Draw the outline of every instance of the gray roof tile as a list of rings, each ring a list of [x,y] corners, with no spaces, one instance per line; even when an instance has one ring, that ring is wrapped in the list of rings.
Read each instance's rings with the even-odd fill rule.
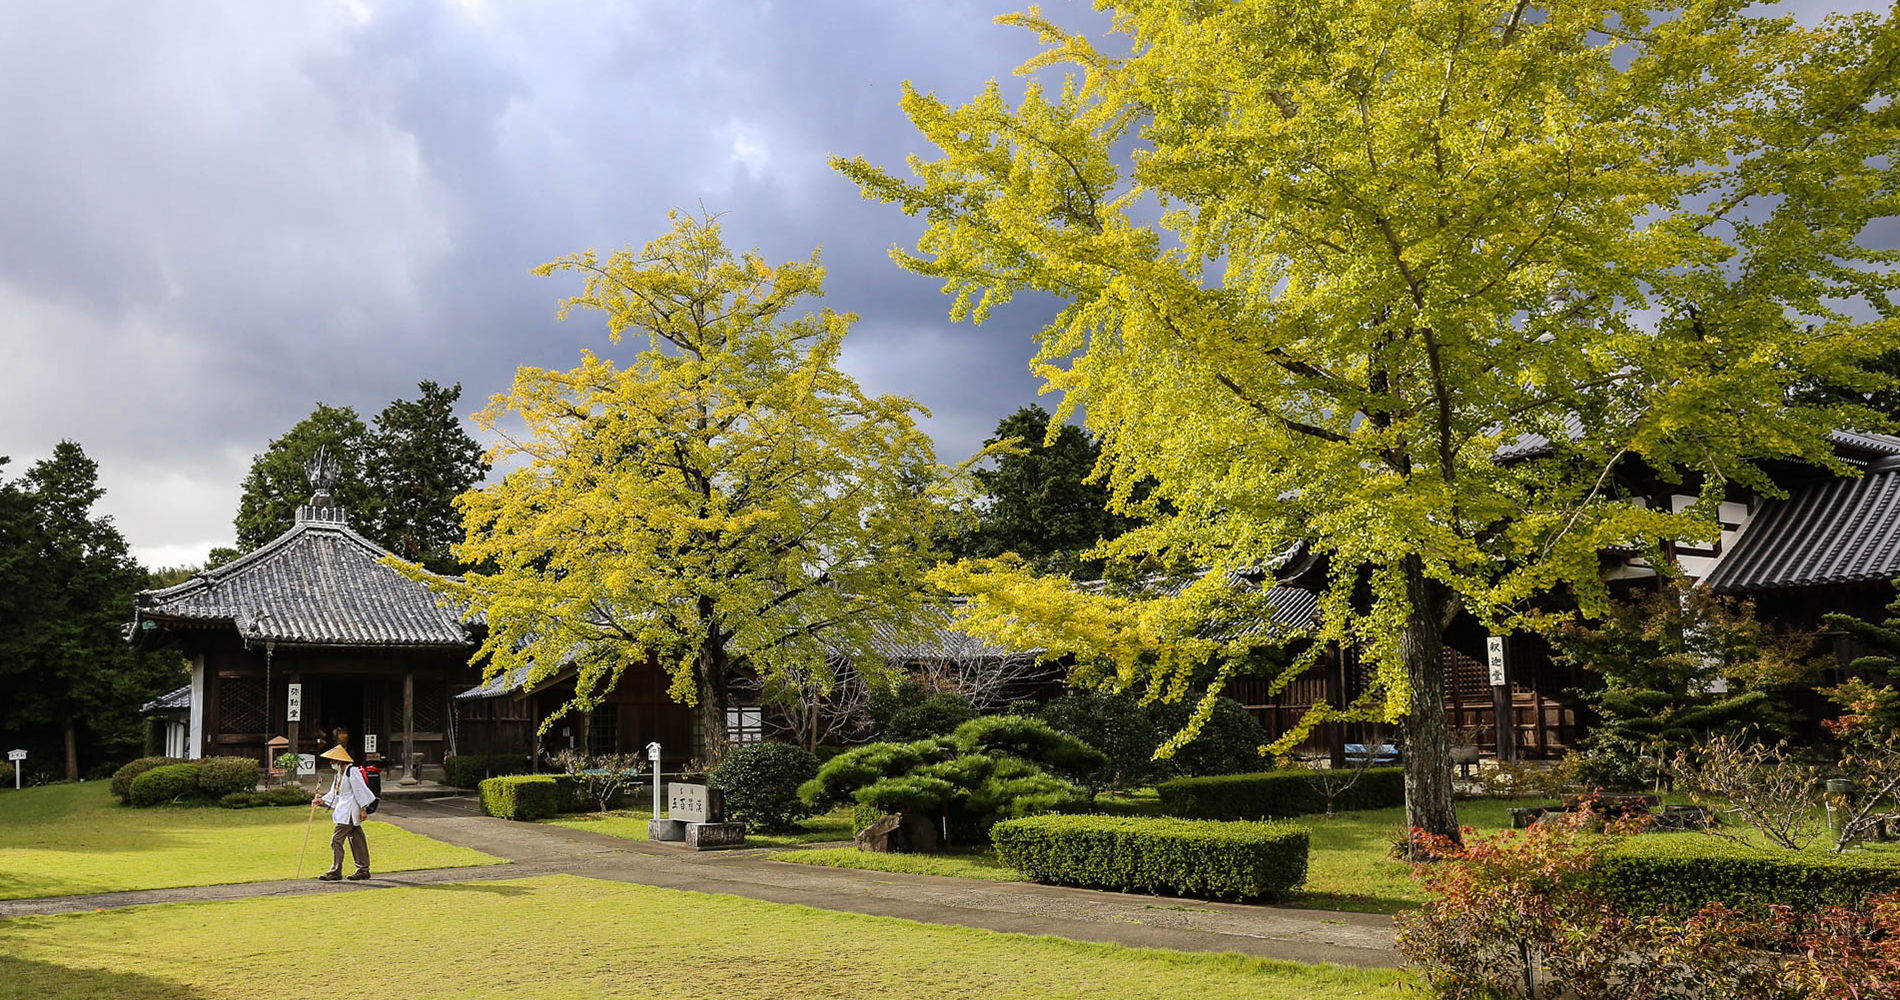
[[[1704,582],[1717,592],[1736,592],[1887,580],[1900,576],[1900,458],[1876,461],[1862,477],[1833,479],[1796,489],[1785,499],[1767,501]]]
[[[301,518],[286,534],[229,564],[200,573],[178,586],[138,594],[132,640],[140,643],[148,630],[147,625],[229,625],[249,639],[313,645],[466,647],[473,643],[458,608],[441,606],[442,598],[430,589],[378,561],[389,553],[349,528],[340,517],[305,519]]]

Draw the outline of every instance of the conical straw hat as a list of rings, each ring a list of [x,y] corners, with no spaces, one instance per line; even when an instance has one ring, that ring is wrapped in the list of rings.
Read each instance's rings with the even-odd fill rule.
[[[342,745],[338,745],[331,748],[320,755],[320,757],[345,763],[351,763],[354,761]]]

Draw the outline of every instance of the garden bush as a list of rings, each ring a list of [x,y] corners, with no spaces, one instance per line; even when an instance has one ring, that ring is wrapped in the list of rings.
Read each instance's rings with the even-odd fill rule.
[[[1271,740],[1265,729],[1243,705],[1234,699],[1222,697],[1216,700],[1212,714],[1195,739],[1176,750],[1164,765],[1168,773],[1180,776],[1218,775],[1258,771],[1267,762],[1259,750]],[[1193,701],[1185,699],[1175,702],[1153,702],[1147,708],[1160,739],[1164,741],[1183,730],[1195,706]]]
[[[941,760],[950,754],[935,741],[925,740],[908,743],[877,742],[848,750],[823,763],[815,777],[800,786],[799,797],[819,810],[853,801],[852,795],[858,789],[884,778],[903,774],[927,760]]]
[[[914,741],[947,734],[962,724],[976,717],[977,713],[968,698],[954,693],[943,692],[931,696],[919,704],[894,712],[881,735],[880,740],[896,742]]]
[[[1326,812],[1327,798],[1313,770],[1290,770],[1175,779],[1156,786],[1162,810],[1168,816],[1205,820],[1258,820]],[[1403,772],[1402,768],[1370,768],[1353,786],[1338,794],[1334,803],[1335,811],[1369,810],[1404,805]]]
[[[819,767],[816,757],[800,747],[780,742],[762,742],[733,746],[711,772],[710,785],[723,791],[725,808],[731,821],[745,823],[750,830],[772,833],[788,832],[813,811],[798,795],[800,786],[816,777]]]
[[[485,779],[478,785],[481,810],[484,814],[511,820],[530,821],[553,816],[560,812],[561,792],[555,775],[517,775]]]
[[[525,755],[497,754],[482,755],[458,755],[446,757],[443,763],[444,783],[460,788],[477,788],[482,780],[489,777],[523,774],[529,772],[528,759]]]
[[[13,785],[15,768],[11,762],[0,761],[0,790],[12,789]]]
[[[131,799],[131,784],[140,775],[157,767],[188,762],[182,759],[155,756],[136,759],[120,767],[110,779],[110,792],[124,802],[129,803]]]
[[[1872,854],[1841,854],[1761,848],[1719,840],[1700,834],[1652,834],[1629,839],[1605,855],[1591,881],[1592,888],[1607,901],[1635,915],[1671,911],[1687,915],[1714,901],[1738,910],[1754,910],[1781,903],[1807,912],[1824,905],[1857,906],[1870,895],[1900,891],[1900,856]]]
[[[133,806],[148,807],[171,802],[185,796],[197,794],[199,765],[195,763],[176,763],[155,767],[140,774],[131,781],[128,798]]]
[[[1070,693],[1052,701],[1038,711],[1037,716],[1057,730],[1076,738],[1100,751],[1106,759],[1103,767],[1079,777],[1093,789],[1134,787],[1152,782],[1163,773],[1164,767],[1152,757],[1163,736],[1148,713],[1128,694],[1089,690]]]
[[[197,780],[199,792],[207,798],[216,799],[233,792],[249,791],[256,786],[262,769],[258,762],[247,758],[225,756],[208,758],[199,761]]]
[[[1284,897],[1305,883],[1310,836],[1305,828],[1289,824],[1197,821],[1163,818],[1086,815],[1053,815],[1009,820],[997,824],[989,831],[1000,861],[1039,880],[1066,885],[1221,899],[1275,899]]]
[[[263,791],[242,791],[232,792],[219,798],[218,804],[225,808],[238,809],[256,807],[281,807],[309,805],[313,796],[308,790],[292,787],[280,787]]]

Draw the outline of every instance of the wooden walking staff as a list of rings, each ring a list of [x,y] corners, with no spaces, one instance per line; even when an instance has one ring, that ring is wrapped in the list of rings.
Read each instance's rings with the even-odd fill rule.
[[[308,842],[314,819],[317,803],[313,801],[310,808],[309,818],[307,819],[306,832],[299,858],[296,877],[301,879],[301,868],[307,853]]]

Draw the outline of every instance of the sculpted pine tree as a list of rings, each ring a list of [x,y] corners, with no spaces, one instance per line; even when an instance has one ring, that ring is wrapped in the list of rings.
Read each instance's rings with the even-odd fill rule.
[[[904,629],[915,618],[939,507],[933,485],[943,477],[908,398],[867,396],[837,365],[841,343],[855,316],[828,311],[797,312],[805,298],[822,294],[818,258],[771,267],[755,253],[731,253],[715,220],[676,216],[672,232],[646,246],[601,259],[592,251],[561,258],[536,272],[579,271],[586,285],[563,306],[602,311],[614,344],[630,337],[643,346],[624,367],[590,352],[573,371],[519,368],[512,391],[496,396],[476,420],[503,437],[491,460],[522,463],[498,482],[460,498],[466,538],[454,551],[465,564],[495,566],[454,581],[428,580],[486,618],[488,637],[476,656],[491,673],[525,666],[535,683],[573,665],[579,675],[573,708],[609,690],[624,668],[654,660],[671,672],[673,698],[696,706],[703,752],[715,752],[724,738],[726,694],[733,668],[744,664],[766,681],[788,675],[798,684],[825,672],[828,647],[863,663],[876,620]]]
[[[1118,497],[1151,478],[1150,522],[1106,547],[1119,558],[1161,551],[1216,569],[1252,564],[1299,544],[1328,562],[1322,637],[1363,647],[1381,714],[1403,724],[1410,824],[1455,837],[1443,696],[1441,631],[1461,611],[1504,630],[1536,595],[1561,589],[1600,609],[1599,552],[1606,546],[1714,534],[1710,507],[1729,481],[1774,493],[1755,461],[1770,454],[1838,467],[1824,436],[1831,426],[1888,427],[1890,422],[1849,399],[1815,400],[1789,391],[1811,383],[1874,392],[1894,381],[1861,365],[1896,346],[1893,254],[1861,245],[1868,222],[1896,214],[1895,25],[1874,15],[1834,17],[1814,28],[1753,16],[1746,4],[1462,2],[1408,6],[1362,0],[1108,3],[1119,33],[1112,56],[1033,11],[1002,19],[1038,32],[1049,47],[1027,70],[1069,62],[1081,71],[1053,92],[1034,85],[1013,105],[994,84],[962,107],[905,88],[902,108],[941,155],[913,159],[906,179],[859,159],[835,162],[864,192],[929,221],[901,266],[944,281],[954,317],[978,320],[1022,290],[1048,291],[1069,304],[1043,332],[1035,367],[1102,442]],[[1107,657],[1101,684],[1181,686],[1214,657],[1217,688],[1236,651],[1194,629],[1227,586],[1220,572],[1164,601],[1081,596],[1010,566],[961,566],[937,579],[976,598],[971,627],[992,637]],[[1700,478],[1705,504],[1679,516],[1627,503],[1617,476],[1635,466]],[[1534,433],[1554,441],[1550,459],[1500,463],[1500,447]]]
[[[480,446],[463,429],[454,410],[462,390],[459,384],[446,388],[426,379],[418,384],[419,398],[394,400],[378,414],[366,441],[365,476],[379,496],[380,508],[375,522],[364,529],[395,554],[437,572],[452,573],[459,569],[448,549],[461,538],[460,516],[454,505],[455,498],[478,483],[487,471]]]

